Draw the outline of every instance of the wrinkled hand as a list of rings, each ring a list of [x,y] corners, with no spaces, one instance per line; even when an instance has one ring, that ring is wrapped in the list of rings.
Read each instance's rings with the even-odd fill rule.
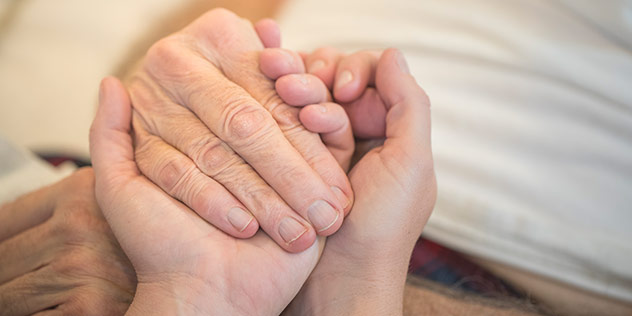
[[[137,291],[129,311],[129,315],[189,315],[194,314],[217,315],[278,315],[297,293],[317,262],[322,241],[317,240],[312,246],[303,252],[296,254],[286,252],[264,233],[260,232],[250,239],[238,239],[228,235],[209,224],[183,204],[171,197],[141,174],[135,163],[130,123],[132,118],[130,101],[122,84],[117,79],[109,78],[102,82],[99,108],[91,129],[90,140],[91,152],[96,178],[96,197],[113,231],[136,271],[138,280]]]
[[[239,238],[251,237],[259,226],[282,247],[291,252],[302,251],[312,244],[316,235],[328,236],[337,231],[351,206],[353,197],[347,177],[317,135],[305,129],[298,120],[298,110],[282,102],[275,92],[274,83],[259,72],[258,55],[263,45],[278,46],[280,41],[276,27],[272,22],[266,21],[255,28],[248,22],[223,9],[216,9],[207,13],[184,29],[156,43],[149,51],[139,68],[130,78],[129,89],[134,110],[132,119],[135,139],[135,159],[141,172],[165,191],[193,209],[202,217],[226,233]]]
[[[288,56],[289,52],[279,53],[279,48],[262,52],[262,69],[270,78],[277,79],[276,86],[279,95],[290,104],[303,107],[300,114],[301,121],[312,130],[320,132],[327,145],[336,147],[340,152],[337,157],[343,165],[347,164],[354,140],[349,136],[352,130],[356,137],[383,139],[385,143],[365,154],[352,169],[349,175],[356,199],[353,208],[338,233],[329,237],[321,259],[300,293],[287,310],[287,314],[308,315],[401,315],[405,277],[412,249],[432,210],[436,197],[436,187],[430,142],[430,115],[428,98],[409,73],[403,54],[391,48],[382,54],[364,52],[345,57],[330,50],[320,50],[304,58],[309,66],[310,61],[321,60],[322,65],[308,74],[301,73],[300,68],[287,67],[283,55]],[[339,94],[345,102],[342,107],[328,101],[332,94],[337,102]],[[331,138],[332,133],[338,133],[338,138]],[[340,112],[343,108],[350,119]]]
[[[94,195],[94,176],[91,169],[86,168],[78,171],[60,182],[20,197],[14,202],[3,205],[0,209],[0,315],[29,315],[44,312],[48,315],[122,315],[127,309],[132,300],[136,285],[135,274],[129,261],[122,251],[97,205]]]

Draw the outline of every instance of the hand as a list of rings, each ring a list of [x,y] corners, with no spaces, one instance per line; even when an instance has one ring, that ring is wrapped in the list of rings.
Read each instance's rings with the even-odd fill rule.
[[[209,12],[184,29],[158,42],[150,49],[138,70],[131,77],[129,89],[134,109],[133,116],[135,159],[141,172],[166,192],[183,202],[216,227],[233,236],[243,238],[252,236],[257,230],[257,224],[282,247],[291,252],[302,251],[312,244],[316,235],[328,236],[338,230],[345,214],[350,208],[353,198],[348,179],[316,134],[307,131],[298,121],[298,110],[283,103],[277,95],[272,82],[260,73],[258,65],[258,52],[264,48],[256,32],[267,45],[279,45],[278,32],[270,22],[258,24],[256,30],[246,21],[225,10],[217,9]]]
[[[107,78],[102,82],[99,108],[91,129],[90,139],[92,159],[96,177],[96,197],[113,231],[131,262],[137,274],[138,284],[135,296],[129,311],[129,315],[179,315],[186,314],[229,315],[278,315],[297,293],[317,262],[322,241],[318,240],[304,252],[293,254],[286,252],[261,231],[250,239],[238,239],[228,235],[207,223],[183,204],[172,198],[140,173],[135,164],[130,125],[132,116],[129,98],[122,84],[117,79]]]
[[[0,315],[30,315],[34,314],[59,315],[122,315],[127,309],[133,298],[136,285],[135,274],[129,261],[122,251],[97,205],[94,195],[94,177],[91,169],[87,168],[78,171],[60,182],[20,197],[14,202],[3,205],[0,209]]]
[[[287,314],[344,315],[380,315],[401,314],[403,290],[408,263],[412,249],[433,208],[436,196],[436,188],[430,143],[430,123],[429,100],[410,74],[403,56],[397,50],[391,49],[381,54],[370,53],[346,57],[330,54],[330,73],[354,72],[360,84],[348,81],[349,86],[337,84],[335,80],[320,82],[311,74],[301,74],[300,70],[286,67],[276,48],[262,53],[262,70],[272,78],[278,78],[276,85],[279,94],[287,102],[298,106],[313,103],[301,109],[300,118],[308,126],[319,126],[324,140],[335,130],[339,135],[337,146],[345,153],[352,147],[349,123],[332,103],[324,103],[329,97],[326,87],[334,87],[333,95],[348,93],[353,95],[343,107],[348,113],[355,136],[385,138],[383,145],[375,148],[362,157],[350,172],[350,179],[356,198],[354,206],[339,232],[329,238],[319,263],[299,294],[287,310]],[[313,56],[306,56],[306,60],[317,57],[322,58],[318,50]],[[325,104],[326,111],[314,111]],[[348,156],[340,155],[342,163]],[[365,111],[356,111],[360,107]]]

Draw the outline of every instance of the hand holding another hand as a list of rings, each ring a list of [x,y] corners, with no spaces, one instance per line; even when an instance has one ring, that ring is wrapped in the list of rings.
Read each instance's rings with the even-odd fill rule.
[[[303,251],[314,242],[316,235],[327,236],[338,230],[353,201],[353,197],[347,177],[317,135],[306,130],[298,121],[298,110],[284,103],[276,94],[273,82],[259,72],[258,55],[264,44],[278,45],[278,31],[269,22],[257,25],[256,31],[250,23],[223,9],[216,9],[207,13],[184,29],[158,42],[150,49],[138,70],[131,76],[129,88],[133,109],[132,122],[134,131],[135,159],[141,173],[164,190],[188,206],[213,225],[230,235],[240,238],[252,237],[259,226],[284,249],[291,252]]]
[[[381,54],[364,52],[346,56],[327,50],[318,50],[314,54],[305,56],[305,60],[328,60],[326,67],[319,69],[316,75],[301,73],[301,68],[288,67],[283,58],[291,53],[280,54],[278,49],[268,49],[262,55],[262,71],[275,80],[278,94],[290,104],[303,107],[299,115],[303,123],[311,130],[319,129],[326,145],[339,151],[338,159],[343,165],[348,163],[350,149],[354,148],[350,134],[351,128],[356,137],[367,139],[384,139],[384,144],[366,153],[353,167],[349,175],[356,199],[351,211],[339,232],[329,237],[320,261],[299,294],[287,310],[287,314],[306,315],[401,315],[403,289],[408,263],[412,249],[433,208],[436,195],[436,184],[434,175],[430,142],[430,110],[428,98],[409,73],[405,60],[399,51],[390,49]],[[334,76],[345,71],[355,73],[355,81],[338,84]],[[341,94],[345,102],[341,107],[327,100]],[[337,133],[338,137],[330,140],[331,135]],[[349,115],[349,122],[342,109]]]
[[[129,97],[121,83],[117,79],[109,78],[102,81],[100,105],[91,130],[91,152],[95,169],[97,198],[112,229],[136,271],[138,284],[134,300],[129,311],[129,315],[187,315],[196,314],[219,315],[278,315],[296,294],[317,262],[322,244],[318,239],[309,249],[297,254],[288,253],[261,231],[249,239],[240,239],[228,235],[204,221],[190,209],[164,192],[140,173],[134,161],[133,143],[130,124],[132,115]]]
[[[303,67],[295,55],[288,54],[288,71],[271,74],[261,65],[266,74],[277,81],[277,92],[288,103],[272,102],[271,112],[281,104],[285,107],[282,116],[274,116],[282,130],[300,120],[307,129],[284,129],[294,148],[305,148],[295,135],[313,135],[309,131],[320,133],[325,145],[317,148],[329,149],[343,166],[347,166],[354,147],[351,126],[356,137],[383,138],[384,144],[363,156],[349,174],[356,196],[353,211],[338,233],[330,238],[318,265],[319,250],[324,244],[320,240],[303,252],[296,254],[286,253],[261,231],[251,239],[234,238],[249,236],[231,231],[210,213],[200,212],[211,205],[229,205],[223,202],[211,204],[224,186],[234,195],[242,184],[226,182],[239,173],[227,173],[224,182],[209,182],[200,166],[205,161],[190,152],[182,158],[188,144],[207,144],[207,138],[223,140],[220,133],[228,131],[225,143],[238,148],[240,142],[248,146],[233,150],[221,145],[232,157],[244,157],[245,161],[235,162],[247,173],[251,165],[266,178],[266,173],[256,168],[257,164],[268,163],[270,152],[256,152],[278,140],[277,136],[235,138],[230,144],[230,125],[223,125],[222,109],[213,115],[213,107],[228,104],[255,104],[250,101],[243,103],[222,99],[223,91],[234,91],[238,88],[219,88],[203,74],[196,74],[195,69],[210,69],[202,63],[187,67],[185,56],[167,55],[176,59],[191,78],[208,84],[197,84],[197,89],[183,86],[184,79],[168,83],[189,94],[179,99],[202,120],[178,110],[182,108],[155,86],[155,73],[145,71],[131,88],[131,101],[121,83],[113,79],[103,81],[100,107],[91,132],[91,150],[97,178],[97,197],[113,230],[137,271],[139,285],[130,313],[144,314],[159,311],[169,314],[205,313],[210,314],[278,314],[294,298],[286,312],[302,314],[397,314],[401,309],[401,297],[410,252],[432,209],[436,192],[430,145],[429,101],[408,71],[400,52],[388,50],[367,63],[357,63],[367,70],[365,83],[356,86],[357,96],[341,107],[334,103],[327,103],[331,83],[304,90],[306,97],[289,96],[306,81],[300,78]],[[191,123],[181,130],[167,121],[152,115],[162,111],[142,109],[132,113],[132,102],[140,107],[168,102],[175,103],[161,109]],[[265,101],[266,95],[243,75],[230,78],[241,87],[251,87],[247,94]],[[166,168],[153,171],[151,166],[169,166],[177,156],[185,167],[175,169],[164,178],[160,176]],[[304,177],[289,177],[303,184],[291,194],[297,197],[310,191],[304,188],[315,183]],[[259,56],[248,49],[234,54],[229,50],[226,55],[251,62]],[[277,229],[269,235],[287,250],[298,251],[280,235]],[[241,68],[232,63],[220,64],[223,74],[239,73]],[[188,208],[170,195],[193,207],[203,217],[225,232],[207,224]],[[286,179],[277,178],[278,184],[264,190],[288,190]],[[159,179],[171,179],[173,184],[185,189],[180,192]],[[211,200],[200,204],[193,203],[195,198],[211,196]],[[300,74],[295,80],[282,78],[292,74]],[[148,119],[164,121],[158,124],[148,123]],[[202,106],[208,98],[213,106]],[[347,110],[351,125],[342,112]],[[187,39],[175,36],[170,41]],[[301,109],[288,106],[308,105]],[[190,181],[198,171],[198,180]],[[267,216],[276,222],[279,216]],[[353,107],[366,110],[352,112]],[[270,165],[258,168],[271,170]],[[372,121],[362,120],[362,114]],[[164,123],[165,129],[155,127]]]

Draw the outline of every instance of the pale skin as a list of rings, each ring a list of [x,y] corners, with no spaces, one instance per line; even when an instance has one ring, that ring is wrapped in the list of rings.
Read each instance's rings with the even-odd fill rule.
[[[137,271],[139,282],[137,293],[129,313],[147,313],[148,308],[172,312],[201,311],[212,312],[211,307],[244,314],[275,314],[283,310],[303,284],[316,263],[318,252],[315,246],[302,253],[291,256],[275,245],[264,234],[248,240],[235,239],[206,224],[140,174],[134,163],[129,123],[132,115],[127,95],[118,82],[110,79],[103,82],[101,104],[93,126],[91,139],[93,160],[97,176],[97,197],[114,231]],[[412,246],[428,217],[434,201],[435,188],[429,139],[429,109],[425,95],[407,71],[400,52],[393,50],[383,54],[383,67],[376,69],[378,87],[382,86],[384,104],[391,114],[383,118],[393,126],[385,132],[385,145],[367,154],[351,171],[350,178],[356,188],[353,220],[331,247],[326,247],[321,267],[314,272],[320,279],[347,270],[379,273],[361,274],[344,279],[346,284],[358,289],[372,288],[360,285],[367,282],[378,282],[383,292],[354,296],[370,300],[376,311],[401,312],[401,299],[407,262]],[[393,250],[370,251],[376,240],[386,241],[390,239],[397,241]],[[309,289],[319,287],[318,282],[309,282],[301,296],[305,302],[320,299],[309,294]],[[257,266],[263,268],[255,274],[244,273],[248,258],[256,258]],[[349,300],[349,304],[337,304],[355,309],[357,300]],[[266,293],[275,292],[273,297],[261,297],[263,287]],[[360,250],[366,259],[358,261],[357,254]],[[383,213],[383,209],[394,209],[393,213]],[[357,225],[367,225],[360,232]],[[402,237],[411,242],[402,244]],[[372,305],[361,304],[365,309]]]
[[[105,195],[108,201],[102,203],[115,233],[133,262],[139,281],[135,299],[128,313],[141,313],[161,311],[168,313],[200,313],[211,304],[214,313],[257,314],[278,314],[296,294],[315,265],[321,240],[299,255],[287,254],[262,232],[249,240],[236,239],[225,234],[202,220],[177,201],[170,198],[161,190],[138,173],[134,161],[113,159],[129,159],[133,154],[133,150],[123,151],[122,146],[131,145],[131,135],[123,133],[130,130],[129,121],[132,116],[129,100],[120,83],[104,80],[100,109],[92,131],[95,165],[97,173],[106,171],[105,180],[98,180],[97,186],[106,186],[97,190],[99,196]],[[95,296],[81,297],[88,293],[77,284],[69,297],[69,302],[84,303],[75,309],[62,309],[61,303],[56,310],[42,310],[42,314],[60,314],[75,311],[83,314],[104,313],[118,305],[104,303]],[[342,145],[332,135],[339,134],[341,140],[349,140],[351,134],[345,119],[339,121],[339,114],[320,121],[311,122],[315,132],[320,132],[328,149]],[[399,295],[389,295],[384,292],[369,302],[382,306],[379,310],[400,311]],[[360,279],[355,283],[360,289],[367,281],[378,282],[388,290],[395,274],[383,274],[384,278]],[[384,265],[364,264],[354,265],[357,271],[374,271],[384,269]],[[344,165],[354,144],[346,142],[352,147],[342,148],[343,155],[333,155]],[[341,122],[348,127],[341,132],[339,126],[328,132],[326,122]],[[57,306],[54,301],[45,306],[30,306],[36,309],[44,309]],[[116,119],[128,120],[127,126],[117,124]],[[298,297],[304,300],[317,298],[302,294]],[[253,261],[262,271],[251,271]],[[202,293],[204,297],[202,304],[194,299]],[[362,203],[376,207],[375,202],[370,200]],[[340,304],[337,306],[354,306],[357,301],[350,301],[350,305]],[[397,277],[403,275],[405,270],[396,272]],[[354,284],[346,277],[346,285]],[[15,298],[7,301],[19,302],[20,298]],[[68,189],[69,193],[78,193],[74,189]],[[311,287],[317,286],[316,282],[310,281]],[[376,194],[371,191],[371,198],[377,198]],[[17,237],[25,233],[16,231]],[[114,240],[104,235],[104,240]],[[335,263],[343,265],[344,259]],[[102,163],[104,157],[111,160]],[[375,189],[368,184],[367,190]],[[29,311],[22,314],[30,314],[35,311]]]
[[[6,261],[3,267],[10,267],[14,262],[16,267],[26,269],[23,276],[16,276],[13,281],[8,283],[13,287],[24,288],[24,293],[12,290],[3,292],[13,296],[3,296],[0,303],[5,308],[1,309],[11,315],[25,315],[32,314],[38,311],[43,315],[57,315],[78,313],[84,315],[116,315],[127,309],[136,285],[135,276],[126,257],[120,250],[101,214],[92,196],[92,171],[87,169],[77,173],[70,178],[50,188],[46,188],[21,198],[15,202],[5,206],[0,214],[12,219],[2,223],[11,223],[4,232],[8,235],[3,237],[7,242],[1,242],[0,247],[2,258]],[[391,273],[383,273],[384,279],[364,280],[368,276],[375,276],[374,272],[385,268],[378,265],[357,265],[349,262],[357,273],[358,280],[351,282],[352,278],[342,277],[344,287],[339,288],[349,298],[352,293],[358,297],[363,297],[373,304],[380,304],[382,311],[390,310],[395,311],[401,308],[398,296],[389,294],[402,292],[398,290],[392,291],[393,277],[385,277]],[[77,272],[82,275],[56,275],[58,289],[48,288],[50,292],[42,292],[42,288],[36,285],[49,279],[40,274],[28,273],[29,266],[25,266],[23,262],[29,262],[36,266],[42,264],[30,259],[36,257],[47,258],[49,253],[39,248],[32,246],[38,244],[46,249],[51,248],[49,242],[60,242],[63,246],[67,240],[73,240],[74,236],[85,240],[86,246],[76,248],[78,256],[67,256],[69,252],[55,251],[60,256],[51,257],[60,263],[58,264],[53,261],[53,265],[63,267],[69,271]],[[351,136],[348,122],[344,113],[336,111],[343,109],[330,102],[330,111],[324,112],[325,116],[314,116],[312,122],[309,126],[320,130],[322,137],[326,139],[333,134],[341,134],[341,137],[325,143],[329,148],[338,147],[345,153],[344,157],[348,158],[354,145]],[[47,205],[56,205],[58,197],[68,202],[62,203],[58,211],[53,211],[52,220],[46,220],[43,224],[39,224],[42,217],[46,217],[48,213],[42,213],[46,208],[36,206],[38,202]],[[365,293],[358,293],[358,289],[363,289],[367,287],[367,283],[379,284],[385,292],[378,295],[377,299],[372,298]],[[261,239],[262,234],[255,236],[254,244],[274,249],[281,258],[288,255],[275,246],[266,238]],[[150,288],[151,297],[157,296],[156,301],[165,302],[161,295],[177,288],[166,284],[160,284],[160,289]],[[278,298],[276,291],[270,291],[270,284],[266,282],[266,286],[257,287],[265,294]],[[9,249],[30,249],[31,256],[24,257],[20,254],[10,252]],[[152,243],[160,247],[166,246],[165,240],[151,237]],[[155,204],[162,205],[161,201],[147,198],[155,202],[147,204],[146,208],[156,210]],[[94,286],[89,281],[81,271],[92,271]],[[292,260],[288,260],[289,264],[279,266],[278,270],[291,271]],[[30,241],[33,245],[20,244],[19,248],[10,246],[17,245],[14,240]],[[107,113],[99,112],[100,117],[114,118],[117,113]],[[392,268],[397,266],[390,265],[386,271],[392,271],[401,278],[402,272]],[[149,292],[138,290],[136,300],[141,299]],[[253,252],[251,256],[260,256],[264,258],[269,254],[259,251]],[[264,304],[256,309],[263,314],[269,313]],[[334,263],[342,268],[344,260],[355,259],[351,258],[345,259],[341,258]],[[115,260],[121,264],[114,266],[122,270],[112,270],[111,261]],[[312,276],[306,285],[315,286],[318,284]],[[188,311],[188,305],[184,303],[180,307],[180,311],[184,313]],[[137,309],[144,311],[142,305],[136,304],[130,312]],[[63,215],[64,206],[72,210],[68,215]],[[107,282],[104,287],[97,285],[105,280],[109,280],[114,286]],[[409,255],[404,250],[401,254],[406,262]],[[128,185],[134,188],[138,188],[135,181],[130,181]],[[335,246],[330,246],[325,254],[334,252]],[[266,275],[258,274],[254,277],[266,280]],[[308,295],[302,294],[297,299],[306,300]],[[213,230],[217,234],[228,240],[228,236]],[[298,305],[294,304],[285,313],[289,313]],[[299,305],[306,308],[314,305],[305,303]],[[162,305],[152,303],[149,308],[155,308]],[[59,227],[64,228],[51,231],[48,227]],[[317,296],[309,299],[316,299],[315,303],[322,303]],[[31,240],[34,233],[42,237]],[[161,249],[160,257],[170,258],[172,256],[165,256]],[[247,282],[248,288],[253,286],[252,280]],[[138,288],[145,288],[146,284],[141,282]],[[187,286],[196,285],[196,282],[187,282]],[[244,261],[251,261],[262,262],[259,258]],[[82,211],[92,215],[87,217],[82,215]],[[257,239],[263,240],[267,239],[265,243],[256,242]],[[321,304],[332,312],[328,304]],[[305,108],[302,117],[310,111]],[[326,268],[319,268],[315,271],[326,271]],[[338,301],[337,307],[346,306]],[[130,195],[139,194],[137,190],[130,193]],[[364,263],[374,261],[368,257]],[[348,306],[353,306],[359,301],[354,301]],[[227,291],[235,288],[227,285]],[[108,153],[112,149],[117,146],[108,147]],[[96,292],[86,290],[91,288],[95,288]],[[248,267],[241,267],[247,271],[252,268]],[[300,282],[294,282],[296,286],[300,287]],[[31,304],[22,304],[18,302],[31,302]],[[209,226],[202,222],[200,227]],[[37,225],[34,230],[29,228],[33,225]],[[15,215],[22,215],[22,221]],[[124,287],[129,290],[120,292]],[[227,280],[223,280],[221,284],[226,284]],[[146,220],[141,226],[146,227]],[[239,244],[239,239],[232,241]],[[127,276],[119,279],[118,275]],[[56,273],[52,272],[51,276],[55,277]],[[401,285],[397,281],[396,288]],[[30,290],[29,286],[37,286]],[[178,294],[186,294],[184,290]],[[98,268],[102,263],[104,268]],[[55,231],[62,235],[57,236]],[[361,247],[360,243],[354,246]],[[265,302],[271,299],[266,297]],[[9,234],[13,237],[7,239]],[[64,194],[69,198],[63,198]],[[161,232],[160,237],[165,233]],[[329,282],[333,287],[334,283]],[[278,279],[278,275],[273,278]],[[52,307],[56,309],[48,310]],[[218,251],[217,247],[213,250]],[[370,306],[365,304],[361,306]]]
[[[397,281],[405,272],[405,266],[400,262],[407,261],[411,251],[398,252],[404,259],[398,259],[396,252],[388,259],[393,261],[389,264],[370,264],[374,259],[380,262],[380,255],[373,251],[368,251],[354,255],[352,251],[346,256],[342,256],[337,260],[325,260],[333,251],[337,247],[329,247],[325,249],[322,262],[334,262],[342,267],[346,264],[353,268],[345,270],[327,269],[327,264],[319,264],[295,300],[284,312],[290,314],[345,314],[401,314],[400,290],[402,283]],[[322,112],[319,106],[307,106],[300,113],[300,119],[306,126],[308,130],[321,133],[324,143],[341,165],[348,166],[349,151],[354,148],[350,136],[349,125],[345,115],[341,112],[342,108],[335,104],[329,102],[326,106],[327,111]],[[55,310],[49,310],[41,311],[38,315],[52,315],[74,313],[85,315],[93,314],[98,315],[111,314],[115,315],[121,313],[116,311],[116,306],[128,307],[126,302],[120,305],[114,304],[104,298],[115,296],[104,291],[101,296],[91,295],[85,296],[86,292],[83,286],[84,282],[70,282],[71,286],[59,289],[59,293],[68,292],[65,296],[66,300],[74,304],[62,304]],[[284,75],[291,73],[296,74],[303,71],[291,68],[284,73],[280,72],[270,78],[278,77],[277,88],[281,97],[289,104],[300,106],[305,104],[316,103],[330,99],[322,96],[331,94],[318,87],[301,96],[300,93],[307,91],[300,85],[306,80],[300,80],[299,85],[294,81],[296,77]],[[338,54],[321,54],[332,49],[323,49],[309,55],[304,55],[307,68],[311,69],[310,60],[326,59],[324,73],[315,70],[314,74],[321,78],[330,90],[334,82],[334,75],[343,63],[337,64],[338,60],[344,61],[354,58]],[[0,296],[0,306],[34,306],[30,304],[22,304],[18,302],[30,302],[39,295],[38,288],[29,288],[37,283],[30,282],[18,285],[25,290],[24,295],[20,297],[12,297]],[[52,198],[45,199],[40,195],[31,194],[19,199],[27,202],[10,209],[26,214],[37,213],[37,207],[33,208],[33,200],[50,202]],[[375,92],[375,85],[367,80],[368,90],[374,91],[366,93],[360,91],[364,97],[347,103],[344,108],[349,113],[352,123],[359,121],[351,109],[355,107],[354,103],[370,105],[370,95]],[[364,59],[360,62],[354,62],[351,72],[368,70],[369,78],[375,71],[375,64],[380,56],[372,53],[375,59]],[[356,136],[371,139],[365,135],[358,135],[357,130],[375,134],[379,141],[385,133],[384,124],[363,130],[363,126],[355,124],[354,129]],[[163,294],[169,296],[171,291],[178,287],[168,285],[162,289],[156,289],[154,298],[162,303]],[[112,242],[113,238],[110,234],[94,234],[107,242],[92,243],[89,250],[98,245],[106,245]],[[64,233],[83,234],[80,228],[86,225],[73,225],[68,222]],[[21,225],[12,225],[10,229],[16,238],[29,233],[29,229],[19,232]],[[434,302],[427,301],[425,310],[443,310],[440,304]],[[372,108],[376,111],[374,117],[380,118],[379,112],[387,113],[383,104],[378,101],[377,106]],[[194,310],[187,309],[189,305],[186,302],[180,305],[183,313],[196,313],[201,311],[194,306]],[[9,256],[1,256],[18,262],[23,262],[28,258],[21,258],[22,253]],[[77,265],[84,266],[80,261],[74,261],[62,260],[69,263],[67,267],[74,270]],[[82,195],[74,187],[63,187],[66,189],[58,192],[68,191],[74,195]],[[316,275],[321,275],[325,281],[330,273],[338,276],[330,278],[329,282],[317,280]],[[10,218],[14,219],[16,212],[0,212],[0,216],[7,213]],[[140,299],[144,300],[153,296],[142,296],[148,291],[139,291]],[[404,239],[399,241],[403,250],[408,248]],[[84,170],[81,177],[90,179],[90,174]],[[448,299],[447,305],[452,306],[459,303]],[[506,310],[494,310],[494,314],[505,314]],[[351,261],[360,259],[365,253],[367,257],[353,264]],[[359,219],[351,222],[364,222],[361,217],[350,217]],[[115,252],[108,258],[114,258],[121,252]],[[161,306],[157,304],[149,306],[147,310]],[[283,87],[279,86],[279,82],[285,82],[285,92]],[[358,84],[357,88],[363,91],[365,87]],[[383,289],[383,292],[371,291],[371,289]],[[416,234],[412,234],[410,241],[416,239]],[[319,296],[323,292],[330,294],[330,296]],[[36,310],[31,310],[22,314],[31,314]],[[327,60],[328,55],[336,59]],[[112,290],[112,288],[104,287],[103,290]],[[49,302],[51,307],[55,306],[54,302]],[[428,199],[433,198],[433,194],[429,194]],[[274,47],[279,45],[269,45],[265,47]],[[178,293],[183,294],[188,291],[184,290]],[[433,189],[434,182],[428,188]],[[89,195],[83,196],[89,201]],[[177,302],[178,297],[171,297]],[[382,252],[381,259],[386,258]],[[95,268],[99,265],[89,264]],[[20,315],[13,312],[9,313],[13,315]],[[365,124],[369,128],[372,124]],[[372,61],[368,64],[363,61]],[[195,285],[193,282],[187,285]],[[52,294],[46,297],[54,297]],[[214,311],[220,313],[220,309]],[[273,64],[271,69],[275,69]],[[101,262],[95,259],[97,263]],[[359,273],[350,273],[355,271]]]
[[[329,237],[321,260],[301,291],[287,310],[285,314],[309,315],[401,315],[403,286],[411,250],[433,206],[436,188],[432,166],[429,137],[429,102],[410,74],[403,56],[395,50],[388,50],[383,53],[362,52],[348,56],[337,54],[335,62],[330,60],[330,68],[340,73],[345,69],[355,73],[360,84],[352,82],[336,86],[348,96],[346,104],[342,107],[332,102],[328,86],[335,86],[334,72],[321,69],[320,77],[310,73],[301,73],[301,67],[291,68],[286,59],[290,52],[280,53],[279,49],[269,49],[262,53],[262,71],[275,80],[278,94],[289,104],[304,106],[299,114],[302,123],[310,130],[319,130],[328,147],[345,167],[348,163],[354,143],[346,111],[356,123],[352,131],[358,138],[357,129],[365,139],[385,139],[384,145],[375,148],[360,159],[349,174],[357,200],[339,233]],[[400,173],[393,173],[389,165],[392,160],[400,160]],[[303,56],[306,61],[318,58],[322,51]],[[412,111],[397,117],[397,105]],[[358,121],[357,115],[370,116],[372,120]],[[417,157],[417,163],[405,162],[407,158]],[[409,126],[401,120],[411,114]],[[394,205],[388,196],[398,196]],[[421,120],[415,121],[414,114],[420,114]],[[403,172],[411,172],[411,178],[404,176]],[[403,147],[407,141],[418,141],[417,145],[409,142]],[[375,119],[383,124],[371,124]],[[415,155],[413,147],[421,149]],[[418,183],[409,187],[410,180]],[[394,213],[384,214],[387,209]],[[374,197],[365,200],[366,195]],[[334,96],[339,93],[332,89]]]
[[[17,248],[33,249],[33,252],[6,252],[12,247],[2,247],[11,240],[18,239],[27,240],[32,238],[23,238],[22,236],[28,235],[33,236],[31,232],[42,231],[38,229],[47,225],[40,225],[36,227],[23,227],[19,225],[13,225],[13,221],[18,213],[25,214],[32,214],[37,213],[41,209],[38,204],[30,201],[34,200],[42,202],[50,203],[56,199],[49,194],[47,195],[37,194],[30,194],[19,199],[28,203],[15,204],[16,206],[11,208],[4,206],[0,212],[0,218],[8,218],[12,221],[1,220],[0,223],[11,223],[11,226],[0,226],[0,232],[11,232],[12,238],[0,240],[0,258],[4,258],[5,261],[0,262],[0,267],[3,268],[12,262],[18,263],[18,266],[33,258],[32,254],[40,252],[39,248],[34,248],[30,246],[21,246]],[[67,303],[59,306],[66,306],[65,311],[86,315],[92,314],[99,315],[107,314],[110,312],[117,315],[117,304],[113,304],[108,300],[103,300],[109,295],[90,295],[89,299],[80,295],[86,291],[75,290],[82,287],[83,282],[70,282],[74,287],[66,287],[55,290],[61,293],[69,293],[64,296]],[[310,72],[323,80],[328,88],[334,92],[334,86],[335,82],[341,82],[344,80],[338,80],[337,74],[342,74],[343,67],[339,66],[338,61],[351,58],[349,56],[345,56],[336,52],[329,48],[324,48],[312,54],[303,56],[306,63],[306,67]],[[42,294],[38,289],[36,282],[24,282],[22,281],[35,280],[44,275],[35,275],[31,274],[32,278],[28,279],[20,276],[16,276],[13,285],[17,285],[24,289],[22,293],[16,296],[10,295],[0,295],[0,311],[4,311],[12,315],[20,315],[13,310],[4,308],[10,304],[13,306],[23,307],[30,306],[31,309],[36,305],[30,304],[24,304],[19,302],[33,302],[32,298]],[[64,235],[70,234],[82,234],[77,229],[85,225],[72,225],[72,223],[64,223],[61,230],[54,231],[49,234],[40,234],[40,237],[32,239],[32,244],[42,243],[51,236],[65,231]],[[74,269],[77,265],[84,266],[81,260],[72,261],[58,255],[55,260],[61,260],[62,264],[69,269]],[[362,127],[354,122],[358,122],[358,116],[353,114],[349,107],[345,107],[354,125],[354,131],[358,137],[358,133],[362,133]],[[81,191],[76,190],[84,185],[78,186],[64,186],[64,188],[55,192],[62,192],[67,191],[79,196]],[[435,301],[426,301],[426,306],[433,306],[435,312],[444,309]],[[340,158],[336,154],[334,149],[338,149],[325,141],[325,144],[330,150],[335,158],[344,165]],[[350,70],[355,73],[352,77],[352,81],[356,81],[360,78],[364,78],[356,74],[353,66]],[[100,235],[95,234],[95,237],[101,237],[106,240],[112,237],[109,233]],[[41,314],[49,315],[62,314],[58,311],[47,311]],[[66,206],[71,206],[74,211],[81,208],[75,206],[77,201],[76,200]],[[269,44],[262,38],[265,47],[278,47],[278,44]],[[337,95],[336,101],[344,103],[349,101],[343,101],[344,97]],[[293,99],[288,99],[279,92],[287,104],[291,104]],[[79,176],[84,179],[91,177],[85,171]],[[90,244],[90,247],[109,244],[110,242]],[[493,314],[504,314],[505,310],[495,310]],[[0,290],[0,294],[9,293],[16,293],[12,291],[4,291]],[[111,257],[116,257],[118,252],[108,255]],[[451,302],[447,305],[453,306],[459,302]],[[89,205],[89,203],[80,202],[80,205]],[[52,214],[63,214],[57,210]],[[22,314],[33,314],[32,310]],[[316,66],[320,66],[318,70],[311,69]],[[50,301],[44,304],[53,304],[50,306],[56,306]],[[317,103],[318,101],[301,102],[310,103]],[[50,218],[43,223],[52,222]],[[111,288],[104,287],[101,289],[111,290]],[[29,271],[24,271],[25,275],[29,275]],[[52,219],[61,217],[53,215]],[[48,198],[46,200],[42,199],[44,195]],[[50,190],[50,188],[46,188],[41,191]],[[22,231],[15,227],[24,228]],[[47,295],[48,299],[54,295]],[[99,265],[90,265],[96,268]],[[277,89],[280,91],[279,87],[277,82]],[[359,136],[366,138],[372,138],[365,136]],[[258,225],[254,221],[252,225]],[[300,103],[291,105],[302,105]],[[363,65],[360,68],[366,69]],[[291,82],[291,79],[284,79]],[[107,309],[107,307],[112,307],[112,309]],[[124,309],[127,305],[123,304]],[[88,199],[87,195],[83,196]],[[339,68],[341,72],[337,72]],[[319,130],[311,130],[317,132]],[[128,294],[128,299],[131,299]],[[91,208],[84,208],[87,210]],[[322,134],[321,137],[326,135]]]
[[[140,171],[161,188],[188,206],[214,226],[235,237],[244,238],[252,236],[260,227],[285,250],[292,252],[302,251],[312,245],[317,235],[329,236],[339,229],[353,202],[353,194],[345,173],[317,136],[303,127],[297,117],[298,110],[284,103],[276,94],[273,81],[262,75],[258,68],[258,52],[266,45],[271,47],[279,45],[278,27],[265,20],[254,29],[250,23],[223,9],[214,9],[186,27],[153,45],[129,81],[128,87],[133,108],[132,123],[134,128],[135,158]]]

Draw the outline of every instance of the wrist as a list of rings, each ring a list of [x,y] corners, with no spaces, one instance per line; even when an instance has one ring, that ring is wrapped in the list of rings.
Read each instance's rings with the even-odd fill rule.
[[[368,269],[350,266],[345,269],[337,269],[337,271],[316,271],[312,274],[296,297],[285,311],[284,315],[402,315],[403,301],[406,273],[406,267],[392,266],[374,266]]]
[[[234,309],[221,293],[200,281],[189,280],[186,282],[153,282],[149,283],[139,282],[134,298],[126,315],[193,315],[197,314],[212,315],[239,315],[243,314]]]

